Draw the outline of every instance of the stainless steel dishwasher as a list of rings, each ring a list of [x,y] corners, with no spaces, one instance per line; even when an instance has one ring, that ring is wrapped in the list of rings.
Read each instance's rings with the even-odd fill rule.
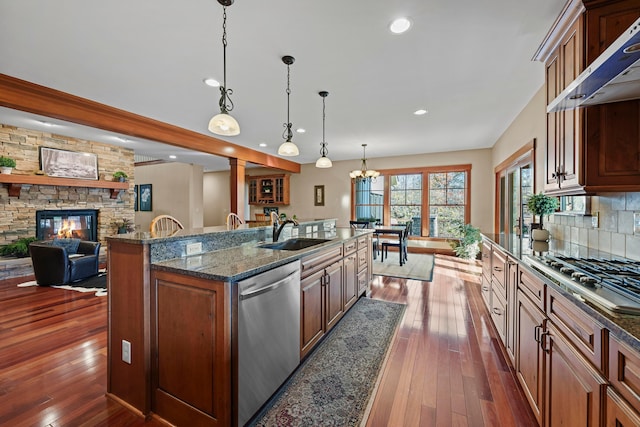
[[[296,261],[249,278],[237,283],[238,300],[237,323],[238,400],[238,426],[243,426],[268,399],[296,368],[300,361],[300,262]]]

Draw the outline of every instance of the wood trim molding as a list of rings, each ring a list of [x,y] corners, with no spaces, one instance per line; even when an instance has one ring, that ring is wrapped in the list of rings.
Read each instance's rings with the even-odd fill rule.
[[[246,148],[214,137],[208,136],[163,122],[135,114],[93,101],[6,75],[0,73],[0,106],[28,112],[113,132],[151,140],[187,149],[211,154],[231,159],[235,158],[268,167],[295,173],[300,173],[300,164]]]
[[[507,168],[508,167],[516,164],[520,158],[530,153],[530,152],[534,152],[536,144],[536,139],[534,138],[523,146],[494,168],[494,173],[497,173]],[[534,156],[533,160],[536,158]]]
[[[533,56],[531,61],[539,61],[543,63],[546,63],[551,53],[557,48],[570,25],[586,10],[582,0],[569,0],[548,32]]]

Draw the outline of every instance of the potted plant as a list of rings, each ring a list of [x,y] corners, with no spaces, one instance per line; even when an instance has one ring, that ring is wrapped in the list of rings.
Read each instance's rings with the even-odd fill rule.
[[[8,157],[2,156],[0,156],[0,173],[5,174],[11,174],[12,170],[16,165],[16,163],[14,159]]]
[[[29,237],[27,238],[21,238],[13,243],[6,245],[0,247],[0,255],[5,256],[12,256],[16,257],[21,258],[29,256],[29,251],[28,247],[30,243],[35,241],[38,239],[34,237]]]
[[[131,220],[127,218],[123,218],[122,220],[115,221],[111,224],[117,229],[117,234],[124,234],[126,233],[135,231],[135,226]]]
[[[449,241],[450,245],[458,257],[465,259],[476,259],[480,251],[481,236],[480,229],[469,224],[465,224],[462,222],[457,222],[452,226],[451,231],[455,238]]]
[[[113,180],[115,181],[126,182],[128,176],[125,172],[121,171],[116,171],[113,175]]]
[[[534,225],[532,224],[531,236],[532,240],[543,241],[547,241],[549,238],[549,232],[543,229],[543,219],[544,215],[549,215],[556,211],[558,207],[558,199],[544,194],[542,192],[532,195],[527,202],[527,207],[534,217],[534,221],[537,214],[540,217],[539,228],[534,228]]]

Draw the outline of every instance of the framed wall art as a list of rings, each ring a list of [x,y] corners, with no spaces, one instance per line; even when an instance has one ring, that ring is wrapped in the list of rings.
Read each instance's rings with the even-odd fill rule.
[[[78,152],[57,149],[45,147],[40,147],[40,168],[47,176],[93,180],[98,180],[98,170],[97,155],[92,153]]]
[[[139,211],[152,211],[152,184],[140,184],[139,187],[139,199],[138,203],[139,207]]]
[[[325,204],[325,190],[324,185],[318,185],[314,186],[314,205],[317,206],[324,206]]]
[[[139,191],[137,183],[135,186],[134,184],[133,200],[134,198],[134,211],[138,211],[139,209],[138,205]]]

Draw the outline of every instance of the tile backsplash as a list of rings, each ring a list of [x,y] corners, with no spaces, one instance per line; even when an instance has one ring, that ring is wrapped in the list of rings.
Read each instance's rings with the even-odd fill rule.
[[[634,213],[637,219],[640,215],[640,192],[630,192],[626,193],[604,193],[600,195],[591,197],[591,213],[598,216],[597,227],[594,227],[593,216],[554,214],[544,221],[545,226],[550,232],[553,239],[566,241],[631,259],[640,260],[640,233],[634,233]]]

